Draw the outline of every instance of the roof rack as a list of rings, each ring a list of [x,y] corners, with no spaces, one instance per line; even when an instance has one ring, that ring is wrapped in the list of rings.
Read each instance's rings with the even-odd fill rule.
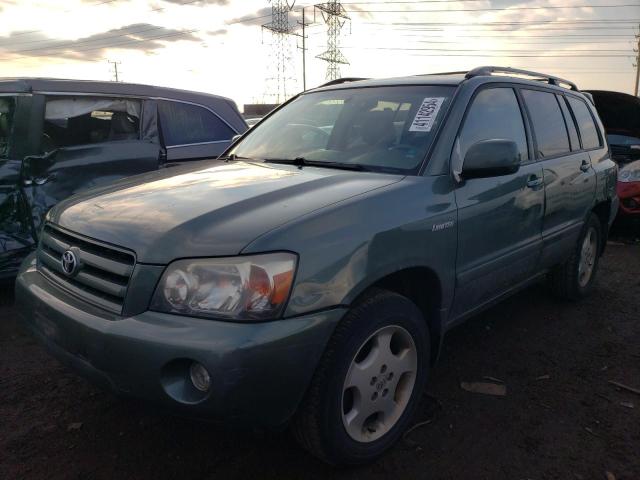
[[[466,77],[467,79],[478,76],[484,76],[491,75],[494,73],[507,73],[533,77],[540,80],[545,81],[551,85],[559,86],[562,84],[569,86],[571,90],[578,91],[578,88],[576,84],[568,80],[542,73],[508,67],[486,66],[480,66],[466,73]]]
[[[357,81],[366,80],[369,78],[351,77],[345,77],[343,78],[336,79],[328,82],[319,86],[319,87],[316,88],[328,87],[326,86],[336,85],[344,83],[352,82]]]
[[[424,74],[419,74],[414,76],[434,76],[455,75],[459,75],[466,74],[469,72],[467,71],[450,71],[446,72],[439,72]]]

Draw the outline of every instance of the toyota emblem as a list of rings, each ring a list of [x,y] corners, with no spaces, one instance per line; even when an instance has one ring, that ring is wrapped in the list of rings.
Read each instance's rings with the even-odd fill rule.
[[[63,271],[69,276],[73,275],[77,269],[78,263],[76,256],[71,250],[68,250],[63,253],[61,261]]]

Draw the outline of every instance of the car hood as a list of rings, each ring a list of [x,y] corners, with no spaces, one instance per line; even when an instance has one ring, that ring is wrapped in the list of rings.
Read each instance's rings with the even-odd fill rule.
[[[401,180],[401,176],[310,167],[299,168],[288,165],[236,162],[195,169],[177,168],[140,176],[75,196],[61,203],[50,212],[49,221],[75,233],[134,250],[138,261],[143,263],[164,264],[178,258],[190,257],[235,255],[258,236],[317,209]]]

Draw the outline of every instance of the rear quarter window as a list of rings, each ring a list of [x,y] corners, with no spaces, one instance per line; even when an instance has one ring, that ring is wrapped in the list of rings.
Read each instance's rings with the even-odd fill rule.
[[[583,101],[574,97],[569,97],[568,100],[577,122],[582,141],[583,148],[588,150],[601,147],[602,145],[594,119],[588,108],[587,104]]]
[[[159,108],[160,120],[165,146],[176,146],[229,140],[237,133],[211,111],[201,106],[173,101],[159,101]]]

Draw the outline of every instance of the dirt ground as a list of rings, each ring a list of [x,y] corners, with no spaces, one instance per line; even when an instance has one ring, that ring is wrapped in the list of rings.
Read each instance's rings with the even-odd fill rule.
[[[55,361],[16,325],[9,295],[5,293],[0,311],[0,479],[259,478],[326,478],[533,479],[606,479],[609,471],[617,479],[640,479],[640,395],[613,387],[611,380],[640,389],[640,244],[611,242],[601,264],[597,288],[591,298],[579,303],[563,303],[551,298],[543,286],[532,287],[449,333],[443,354],[434,371],[415,424],[425,421],[384,457],[368,467],[338,470],[322,464],[301,450],[287,433],[256,433],[225,431],[210,425],[173,417],[142,404],[120,400],[93,387]],[[462,381],[482,381],[485,376],[505,381],[508,395],[500,397],[471,393],[459,387]]]

